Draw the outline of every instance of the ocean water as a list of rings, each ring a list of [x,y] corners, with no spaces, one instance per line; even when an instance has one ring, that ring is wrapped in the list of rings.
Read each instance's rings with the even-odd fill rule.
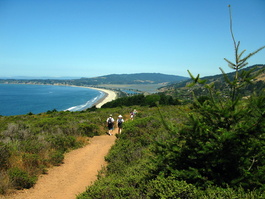
[[[36,114],[56,109],[58,111],[62,111],[66,110],[73,111],[80,111],[90,107],[104,96],[104,93],[98,90],[80,87],[61,86],[43,85],[36,85],[14,84],[0,84],[0,115],[6,116],[15,115],[19,115],[26,114],[30,112]]]

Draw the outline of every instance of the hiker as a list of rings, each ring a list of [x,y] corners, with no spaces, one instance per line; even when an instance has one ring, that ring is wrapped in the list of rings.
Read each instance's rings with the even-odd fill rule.
[[[135,108],[133,112],[134,118],[136,116],[137,112],[137,110]]]
[[[112,132],[114,128],[114,121],[115,121],[112,116],[111,113],[109,117],[108,116],[106,123],[107,121],[107,126],[109,131],[108,132],[109,135],[112,135],[111,131]]]
[[[130,112],[130,119],[133,120],[134,114],[133,116],[133,112]]]
[[[123,123],[124,121],[122,117],[122,115],[119,115],[117,120],[118,130],[118,134],[121,134],[122,128]]]
[[[131,113],[130,111],[130,116],[131,120],[133,120],[137,113],[136,109],[134,109]]]

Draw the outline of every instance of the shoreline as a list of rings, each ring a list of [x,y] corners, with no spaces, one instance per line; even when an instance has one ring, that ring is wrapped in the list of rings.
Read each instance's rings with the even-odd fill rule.
[[[115,100],[117,96],[116,92],[113,92],[115,91],[100,88],[90,87],[83,87],[85,88],[94,89],[100,91],[104,93],[104,96],[94,103],[91,107],[96,106],[96,108],[100,108],[105,104],[108,102]]]
[[[100,88],[93,87],[89,86],[85,86],[69,85],[50,84],[28,84],[31,85],[39,85],[56,86],[63,86],[76,87],[80,87],[84,88],[93,89],[99,91],[100,91],[99,99],[94,102],[92,102],[91,106],[89,108],[96,106],[96,108],[100,108],[105,104],[111,101],[116,99],[117,97],[117,92],[116,92],[112,90]],[[22,83],[18,83],[16,84],[20,84]],[[68,110],[67,108],[65,111]],[[85,109],[87,109],[86,107]],[[7,116],[9,116],[8,114]]]
[[[99,99],[99,100],[92,104],[90,108],[94,106],[96,106],[96,108],[100,108],[105,104],[108,102],[115,100],[117,97],[117,93],[114,91],[106,89],[93,87],[85,86],[68,85],[55,85],[58,86],[64,86],[79,87],[91,89],[97,90],[103,92],[104,96]]]

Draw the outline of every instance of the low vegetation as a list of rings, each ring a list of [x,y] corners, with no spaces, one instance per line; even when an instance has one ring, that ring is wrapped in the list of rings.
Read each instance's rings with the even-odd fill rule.
[[[48,168],[54,165],[60,165],[64,159],[64,154],[70,150],[75,149],[89,143],[89,137],[92,137],[96,135],[101,135],[106,133],[105,124],[105,120],[110,113],[116,117],[120,114],[128,114],[132,110],[119,108],[108,110],[91,108],[86,111],[78,112],[71,112],[67,111],[58,112],[55,110],[36,115],[30,113],[26,115],[10,116],[0,117],[0,193],[3,194],[9,189],[16,188],[16,189],[29,188],[33,186],[36,182],[38,175],[46,173],[47,169]]]
[[[235,41],[231,25],[231,30],[235,52],[235,63],[225,59],[235,72],[231,79],[221,68],[223,75],[223,82],[228,88],[224,91],[214,82],[208,84],[206,80],[200,79],[199,74],[195,77],[189,72],[193,82],[188,86],[193,87],[199,84],[205,92],[201,94],[193,93],[193,101],[192,105],[158,106],[158,108],[141,109],[140,113],[133,122],[127,122],[124,126],[124,130],[106,158],[109,163],[106,169],[99,175],[99,179],[82,194],[78,196],[79,199],[100,198],[181,198],[265,198],[265,180],[264,176],[265,166],[265,96],[264,89],[255,89],[246,97],[244,90],[265,70],[247,70],[242,70],[247,64],[248,59],[265,48],[264,46],[243,58],[244,51],[239,52],[239,42]]]
[[[117,135],[118,139],[106,157],[108,164],[98,175],[98,180],[83,193],[76,197],[80,199],[97,198],[124,198],[133,199],[180,198],[184,199],[197,198],[207,199],[224,198],[265,198],[265,92],[264,88],[252,87],[253,91],[246,95],[245,91],[264,70],[243,70],[249,58],[265,48],[265,46],[242,58],[245,51],[239,52],[239,44],[235,40],[231,29],[235,52],[235,63],[227,60],[229,66],[236,72],[231,78],[221,69],[223,75],[223,85],[215,82],[209,83],[205,80],[200,79],[199,75],[194,76],[189,72],[190,76],[193,81],[190,85],[193,99],[192,103],[184,104],[183,101],[164,94],[143,95],[121,98],[107,104],[101,109],[92,108],[81,112],[57,112],[56,110],[36,115],[31,114],[18,116],[0,117],[0,192],[4,193],[10,188],[28,188],[34,185],[39,174],[44,173],[49,166],[61,164],[64,153],[87,143],[89,137],[106,133],[105,120],[110,113],[116,117],[120,114],[124,115],[126,120],[122,134]],[[136,108],[138,112],[134,120],[130,120],[128,113]],[[199,85],[203,89],[204,93],[196,93],[193,88]],[[228,89],[221,90],[224,83]]]
[[[236,137],[239,131],[224,131],[224,128],[211,128],[211,125],[205,124],[194,120],[203,117],[194,106],[186,105],[175,105],[176,106],[148,107],[137,107],[138,114],[134,120],[125,122],[123,133],[119,135],[116,143],[106,157],[108,164],[107,168],[99,173],[98,179],[92,186],[88,187],[86,192],[78,196],[79,199],[98,198],[206,198],[264,198],[264,179],[262,175],[265,166],[263,161],[264,153],[264,141],[260,138],[264,136],[264,126],[255,133],[260,136],[253,135],[253,132],[246,135],[244,130],[244,135],[251,139],[243,150],[241,146],[246,144],[240,142],[242,134]],[[255,160],[253,164],[253,157]]]
[[[136,74],[115,74],[97,77],[89,78],[84,78],[68,80],[45,79],[25,79],[27,80],[19,79],[0,79],[0,83],[5,83],[38,84],[60,85],[64,85],[87,86],[98,86],[102,87],[102,85],[116,84],[121,85],[127,84],[132,85],[138,84],[141,88],[142,85],[148,85],[150,86],[160,84],[166,84],[170,82],[178,82],[187,79],[187,77],[178,76],[174,75],[169,75],[158,73],[138,73]]]
[[[128,106],[135,106],[133,105],[145,106],[154,107],[158,103],[161,105],[178,105],[182,103],[177,99],[163,93],[159,93],[157,94],[145,95],[143,94],[135,95],[131,97],[122,97],[115,100],[107,103],[102,106],[102,108],[110,108]]]

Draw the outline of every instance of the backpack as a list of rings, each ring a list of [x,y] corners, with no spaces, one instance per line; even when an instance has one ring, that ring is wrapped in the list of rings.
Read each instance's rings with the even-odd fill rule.
[[[118,119],[118,124],[122,124],[122,119]]]
[[[111,116],[108,120],[108,124],[112,124],[113,122],[112,123],[112,119]]]

